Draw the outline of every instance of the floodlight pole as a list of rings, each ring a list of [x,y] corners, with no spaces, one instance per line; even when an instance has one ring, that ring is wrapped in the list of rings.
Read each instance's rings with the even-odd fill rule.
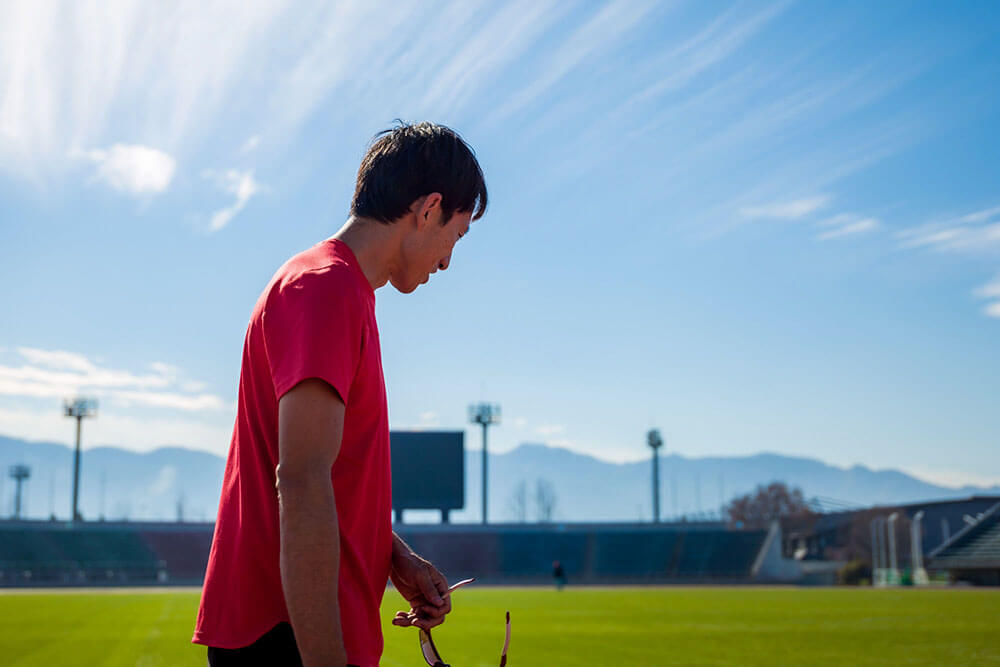
[[[928,576],[923,564],[922,541],[922,522],[924,515],[924,510],[919,510],[913,517],[911,525],[911,556],[912,562],[911,567],[913,574],[913,582],[918,585],[926,585],[929,581]]]
[[[895,523],[898,518],[898,512],[893,512],[888,518],[887,522],[888,528],[888,536],[890,567],[890,578],[892,584],[898,584],[897,555],[895,533]]]
[[[13,519],[17,520],[21,518],[22,498],[22,483],[30,477],[30,469],[27,465],[19,464],[10,467],[9,472],[10,477],[14,479],[16,484],[15,499],[15,506]]]
[[[886,520],[881,516],[877,516],[871,521],[872,539],[872,577],[873,585],[878,586],[883,586],[886,582],[886,552],[885,538],[883,533]]]
[[[74,460],[74,474],[71,521],[75,522],[81,519],[78,509],[79,482],[80,468],[82,422],[84,418],[95,416],[97,409],[97,401],[93,399],[77,398],[71,401],[64,401],[64,416],[76,418],[76,438]]]
[[[659,476],[659,466],[658,451],[663,445],[662,437],[657,429],[651,429],[647,434],[647,445],[653,450],[652,470],[653,519],[654,523],[659,523],[660,519]]]
[[[487,436],[488,426],[492,424],[499,424],[501,420],[500,406],[495,404],[481,403],[469,406],[469,419],[471,423],[479,423],[482,427],[482,523],[487,525],[488,509],[488,467]]]

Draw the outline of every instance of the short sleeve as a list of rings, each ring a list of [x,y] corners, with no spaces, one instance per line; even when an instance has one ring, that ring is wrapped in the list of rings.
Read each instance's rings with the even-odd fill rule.
[[[319,271],[306,272],[292,280],[276,286],[267,301],[261,317],[264,342],[277,400],[303,380],[314,378],[324,380],[336,390],[345,404],[349,401],[350,389],[361,357],[363,334],[362,304],[357,290],[335,266]]]

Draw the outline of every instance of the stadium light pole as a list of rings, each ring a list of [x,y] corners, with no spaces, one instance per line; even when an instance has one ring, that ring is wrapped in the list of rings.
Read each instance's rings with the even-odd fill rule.
[[[877,541],[876,548],[876,560],[877,564],[876,579],[879,586],[887,584],[887,566],[886,543],[886,530],[885,532],[886,521],[885,517],[880,516],[875,519]]]
[[[82,419],[97,416],[97,403],[96,399],[79,398],[64,401],[64,416],[76,418],[76,440],[74,460],[74,473],[71,521],[75,522],[81,519],[78,509],[79,481],[80,467]]]
[[[870,521],[871,541],[871,569],[872,585],[877,587],[878,583],[879,559],[878,554],[878,526],[879,518],[875,517]]]
[[[488,513],[487,508],[488,459],[487,448],[487,431],[489,426],[493,424],[499,424],[501,420],[500,406],[496,404],[480,403],[469,406],[469,419],[471,423],[479,423],[482,427],[482,524],[487,524]]]
[[[925,585],[930,582],[923,563],[922,544],[922,522],[924,515],[924,510],[919,510],[913,517],[911,525],[911,552],[913,579],[914,583],[918,585]]]
[[[653,450],[652,469],[653,514],[653,519],[654,523],[660,522],[659,479],[658,450],[663,446],[662,437],[657,429],[651,429],[647,434],[647,444]]]
[[[888,541],[889,547],[890,569],[889,575],[892,584],[898,584],[897,555],[895,533],[895,523],[898,518],[898,512],[893,512],[888,518],[887,522],[888,528]]]
[[[15,505],[13,517],[16,520],[21,518],[22,498],[22,485],[26,480],[30,478],[30,467],[22,464],[18,464],[9,467],[9,476],[14,479],[16,484],[15,499]]]

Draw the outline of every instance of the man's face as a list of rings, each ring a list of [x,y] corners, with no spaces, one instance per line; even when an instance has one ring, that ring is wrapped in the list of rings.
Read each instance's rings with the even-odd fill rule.
[[[396,289],[403,293],[409,293],[428,281],[431,274],[448,268],[456,241],[468,232],[471,220],[471,212],[455,212],[445,224],[441,224],[442,213],[436,207],[429,215],[423,224],[419,224],[407,237],[403,244],[403,250],[400,264],[390,277],[390,281]]]

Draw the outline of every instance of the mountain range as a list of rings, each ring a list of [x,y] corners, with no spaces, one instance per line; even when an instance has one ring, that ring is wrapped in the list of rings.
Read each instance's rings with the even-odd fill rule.
[[[660,457],[660,495],[661,519],[711,519],[731,497],[752,491],[757,485],[779,480],[801,489],[805,495],[829,509],[1000,494],[1000,487],[948,487],[932,484],[896,470],[875,470],[859,465],[844,469],[814,459],[766,453],[740,457],[689,458],[676,453]],[[552,518],[558,521],[647,521],[652,518],[651,462],[613,463],[565,449],[538,444],[524,444],[509,452],[489,455],[489,517],[491,521],[538,520],[536,493],[540,486],[555,503]],[[225,460],[213,454],[179,447],[164,447],[143,454],[117,447],[97,447],[84,450],[81,461],[80,510],[85,519],[177,520],[210,521],[215,518]],[[27,464],[32,474],[25,484],[22,503],[24,517],[67,519],[71,512],[73,448],[53,442],[32,442],[0,435],[0,517],[13,514],[15,483],[6,473],[10,465]],[[465,509],[451,513],[452,522],[473,522],[481,520],[481,450],[465,451]],[[407,511],[405,521],[437,521],[437,512]]]

